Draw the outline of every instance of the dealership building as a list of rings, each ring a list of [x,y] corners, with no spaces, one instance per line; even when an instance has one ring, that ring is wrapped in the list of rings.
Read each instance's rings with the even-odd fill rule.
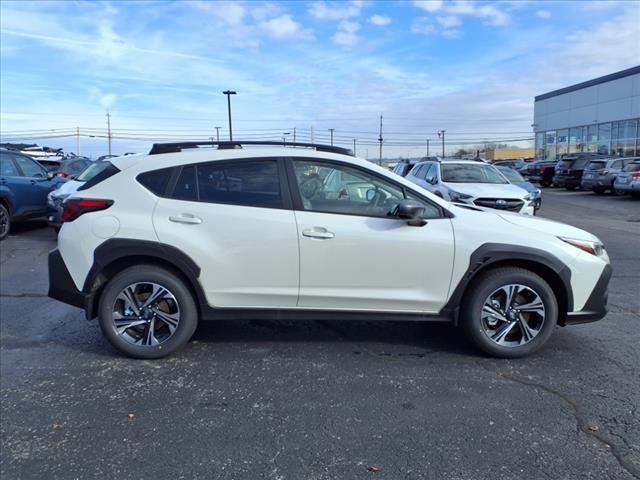
[[[540,95],[535,97],[534,112],[535,152],[536,159],[544,159],[553,160],[566,153],[591,152],[620,157],[640,156],[640,66],[632,68]]]

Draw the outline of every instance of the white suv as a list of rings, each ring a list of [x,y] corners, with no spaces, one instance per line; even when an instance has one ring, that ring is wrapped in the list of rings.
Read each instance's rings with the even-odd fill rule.
[[[406,177],[410,181],[418,185],[440,197],[453,202],[461,203],[531,215],[535,212],[533,199],[530,193],[510,183],[494,166],[479,160],[449,160],[439,161],[424,161],[416,164]]]
[[[598,320],[606,314],[607,285],[611,274],[608,256],[597,237],[571,226],[512,213],[454,205],[390,172],[337,148],[299,144],[290,148],[244,144],[219,144],[217,148],[195,148],[197,144],[158,144],[149,154],[110,159],[110,165],[65,201],[58,248],[49,254],[50,297],[85,309],[87,319],[98,317],[104,335],[121,353],[140,358],[159,358],[176,351],[189,341],[200,320],[241,318],[445,320],[459,326],[480,349],[499,357],[519,357],[540,348],[550,337],[556,326]]]

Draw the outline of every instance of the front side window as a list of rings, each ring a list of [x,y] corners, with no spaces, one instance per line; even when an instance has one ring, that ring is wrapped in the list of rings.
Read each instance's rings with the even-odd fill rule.
[[[22,172],[25,177],[29,177],[44,178],[46,177],[44,170],[38,163],[31,159],[27,157],[20,155],[14,155],[14,159],[18,165]]]
[[[269,208],[282,208],[282,198],[277,160],[246,161],[203,164],[197,166],[197,176],[199,200],[204,202],[219,203]],[[325,178],[329,178],[330,174]]]
[[[442,164],[442,181],[450,183],[478,183],[505,184],[509,182],[493,166],[485,164]]]
[[[416,197],[405,196],[404,189],[377,176],[361,170],[346,165],[325,163],[320,161],[310,160],[294,160],[294,170],[304,210],[326,213],[332,213],[374,217],[392,217],[399,203],[406,198],[414,198],[425,205],[425,218],[436,218],[440,216],[440,211],[438,207]],[[316,173],[321,166],[332,169],[332,173],[323,180]]]
[[[20,176],[20,175],[15,165],[9,155],[5,153],[0,153],[0,176]]]
[[[510,182],[514,183],[525,182],[524,178],[516,171],[512,169],[508,168],[510,169],[500,169],[500,171]]]

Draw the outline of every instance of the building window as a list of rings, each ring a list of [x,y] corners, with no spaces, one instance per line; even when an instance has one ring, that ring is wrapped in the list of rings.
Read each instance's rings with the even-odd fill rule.
[[[583,144],[583,127],[579,127],[575,128],[571,128],[569,131],[569,153],[575,153],[582,152]]]
[[[535,156],[536,160],[540,160],[544,159],[544,133],[540,132],[539,132],[535,134]]]
[[[568,141],[569,131],[567,128],[562,130],[558,130],[557,134],[556,145],[556,151],[557,157],[568,153]]]
[[[597,152],[597,133],[598,135],[597,125],[590,125],[585,129],[587,129],[586,140],[586,152]]]
[[[611,133],[611,126],[610,122],[605,124],[600,124],[598,127],[598,132],[597,153],[606,155],[610,153]]]
[[[636,155],[636,148],[638,141],[638,120],[628,120],[617,122],[617,135],[613,137],[612,146],[612,154],[623,157],[632,156]]]
[[[545,159],[551,161],[556,160],[556,131],[549,131],[545,133]]]

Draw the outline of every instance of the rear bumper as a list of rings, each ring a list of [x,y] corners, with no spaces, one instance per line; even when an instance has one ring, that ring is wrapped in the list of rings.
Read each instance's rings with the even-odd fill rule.
[[[86,303],[88,296],[84,293],[77,289],[58,249],[54,249],[48,255],[49,285],[48,296],[64,303],[80,308],[85,309]]]
[[[632,181],[634,182],[623,183],[615,182],[614,186],[618,191],[625,192],[640,192],[640,182],[636,181]]]
[[[593,322],[604,318],[608,311],[607,307],[608,295],[608,287],[612,272],[611,266],[607,264],[604,269],[582,310],[577,312],[572,312],[568,313],[563,324],[567,325]]]
[[[581,185],[581,179],[573,176],[561,175],[555,175],[553,178],[553,183],[560,187],[577,187]]]

